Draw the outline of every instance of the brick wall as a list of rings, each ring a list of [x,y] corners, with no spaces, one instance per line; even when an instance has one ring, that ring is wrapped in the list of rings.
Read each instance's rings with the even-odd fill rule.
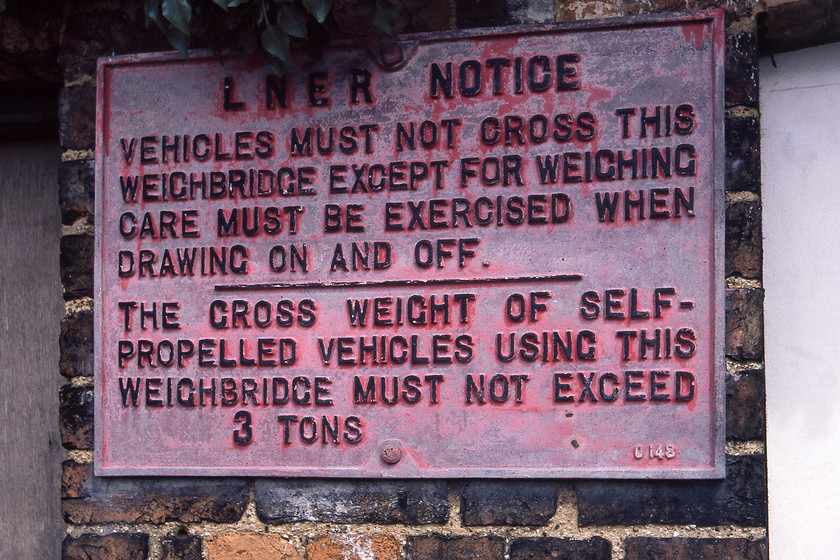
[[[62,551],[63,560],[187,560],[468,559],[530,559],[767,558],[767,502],[764,415],[761,218],[757,54],[754,22],[762,4],[748,0],[556,0],[436,0],[416,4],[424,7],[410,22],[415,30],[557,21],[725,6],[727,11],[726,111],[726,348],[727,478],[719,481],[597,481],[575,480],[508,481],[464,480],[402,481],[217,478],[101,478],[93,476],[93,335],[92,314],[95,64],[98,55],[164,49],[166,45],[129,18],[117,0],[67,1],[58,57],[65,82],[60,97],[60,139],[64,152],[59,174],[62,217],[61,268],[67,312],[61,326],[61,373],[65,378],[60,409],[62,441],[70,457],[64,464],[62,511],[69,530]],[[336,9],[352,15],[353,2],[336,2]]]

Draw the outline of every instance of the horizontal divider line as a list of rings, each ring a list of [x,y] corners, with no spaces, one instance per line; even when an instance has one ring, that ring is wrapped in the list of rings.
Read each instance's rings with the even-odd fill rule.
[[[421,279],[365,281],[290,282],[283,282],[248,284],[221,284],[214,287],[215,291],[227,292],[232,291],[286,289],[300,289],[315,288],[324,289],[356,287],[401,286],[461,284],[504,283],[543,281],[559,281],[568,282],[579,281],[583,279],[583,274],[557,274],[557,275],[478,278],[430,279]]]

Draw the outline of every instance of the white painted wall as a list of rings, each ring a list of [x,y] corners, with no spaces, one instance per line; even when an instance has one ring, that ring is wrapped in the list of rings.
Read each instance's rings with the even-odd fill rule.
[[[770,560],[801,559],[835,559],[840,557],[834,537],[840,532],[840,43],[775,56],[776,68],[768,57],[761,60],[760,72],[762,185],[764,248],[765,326]]]

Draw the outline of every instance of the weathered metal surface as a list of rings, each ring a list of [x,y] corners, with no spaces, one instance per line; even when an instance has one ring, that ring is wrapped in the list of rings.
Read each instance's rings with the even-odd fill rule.
[[[404,37],[368,45],[339,44],[320,61],[297,60],[285,80],[269,77],[259,60],[144,55],[104,59],[99,66],[97,132],[96,465],[98,474],[254,475],[412,477],[485,476],[526,477],[714,477],[723,475],[722,390],[722,86],[723,20],[720,11],[685,16]]]

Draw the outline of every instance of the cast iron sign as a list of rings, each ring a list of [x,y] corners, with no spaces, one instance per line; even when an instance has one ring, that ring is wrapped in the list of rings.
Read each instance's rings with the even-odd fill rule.
[[[320,62],[299,57],[283,78],[273,75],[256,59],[140,55],[104,59],[99,64],[96,163],[96,467],[99,474],[237,475],[376,477],[718,477],[723,475],[723,326],[722,65],[725,35],[720,11],[682,16],[411,36],[365,44],[348,43],[332,47]]]

